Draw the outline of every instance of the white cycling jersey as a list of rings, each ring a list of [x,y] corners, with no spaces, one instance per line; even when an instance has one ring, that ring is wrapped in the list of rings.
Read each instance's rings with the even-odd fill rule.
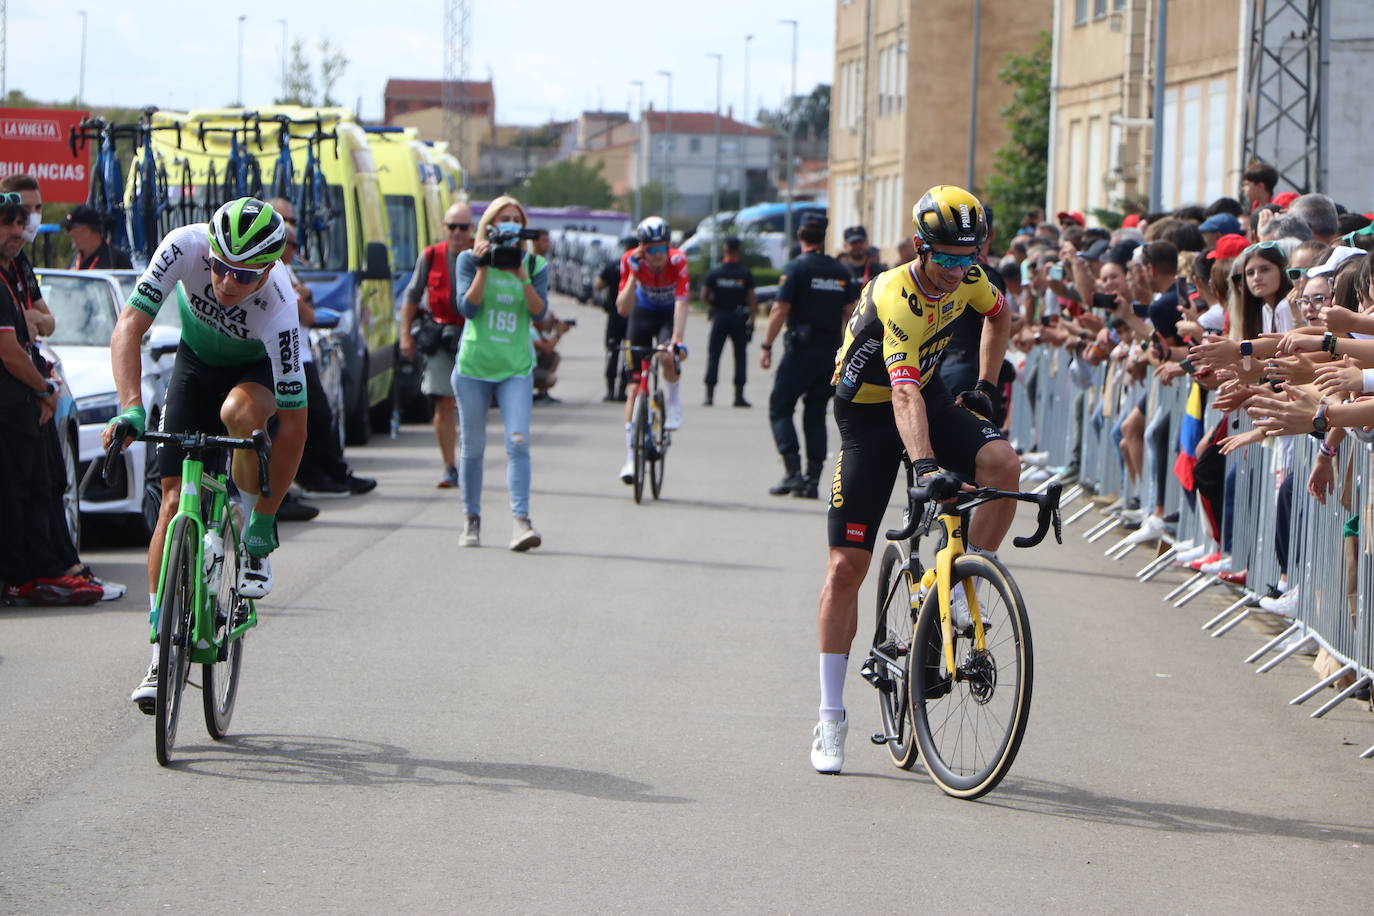
[[[268,358],[271,365],[275,400],[278,409],[298,409],[306,407],[306,391],[296,297],[285,276],[283,265],[274,263],[265,286],[241,302],[225,308],[214,299],[207,224],[181,226],[164,237],[125,304],[153,317],[175,291],[181,315],[182,340],[201,361],[214,366],[239,366]]]

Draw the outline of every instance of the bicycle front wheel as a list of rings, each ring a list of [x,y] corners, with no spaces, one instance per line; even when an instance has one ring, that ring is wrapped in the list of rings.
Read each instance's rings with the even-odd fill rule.
[[[653,498],[657,500],[660,496],[665,470],[667,443],[667,433],[665,429],[665,414],[664,395],[660,390],[653,395],[649,424],[651,443],[651,449],[649,465],[649,474]]]
[[[648,453],[650,446],[649,437],[648,396],[642,389],[636,398],[633,416],[633,490],[635,502],[640,504],[643,494]]]
[[[196,584],[199,577],[198,540],[195,527],[188,518],[182,517],[169,535],[171,542],[159,615],[158,639],[159,645],[155,716],[156,740],[156,757],[160,765],[169,765],[181,708],[183,692],[190,666],[189,650]]]
[[[914,739],[907,687],[914,627],[911,576],[906,564],[906,557],[898,544],[889,543],[884,553],[878,578],[877,615],[871,660],[877,680],[873,684],[878,689],[881,717],[888,751],[895,765],[909,770],[917,760],[917,743]]]
[[[975,799],[992,790],[1008,772],[1018,751],[1027,725],[1032,689],[1032,643],[1023,597],[1006,569],[996,559],[970,554],[956,559],[953,570],[954,588],[963,588],[963,582],[971,580],[984,623],[986,648],[980,652],[972,644],[972,627],[953,631],[955,671],[949,670],[942,640],[938,598],[934,588],[927,596],[916,620],[908,691],[917,742],[928,774],[943,791],[956,798]]]
[[[245,622],[249,614],[249,602],[238,594],[239,549],[242,515],[237,505],[230,503],[220,533],[225,554],[218,574],[218,586],[213,597],[214,640],[220,646],[219,661],[202,665],[202,697],[207,731],[212,739],[219,740],[227,735],[235,704],[246,632],[237,638],[229,639],[232,629]]]

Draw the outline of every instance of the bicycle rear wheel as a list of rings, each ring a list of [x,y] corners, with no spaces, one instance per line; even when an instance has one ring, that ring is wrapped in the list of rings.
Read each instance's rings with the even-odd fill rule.
[[[876,679],[872,681],[878,693],[886,746],[895,765],[909,770],[917,760],[917,743],[914,738],[907,685],[914,623],[911,576],[906,564],[907,558],[897,544],[889,542],[880,565],[876,607],[877,615],[870,663]]]
[[[219,740],[227,734],[235,703],[246,633],[225,643],[232,628],[246,621],[249,613],[249,603],[238,594],[237,584],[239,568],[240,533],[242,526],[241,510],[231,502],[220,530],[224,552],[213,607],[216,642],[222,643],[217,663],[202,665],[202,697],[207,731],[212,739]]]
[[[650,444],[648,440],[649,436],[648,397],[641,386],[641,391],[637,394],[633,415],[633,491],[635,502],[640,503],[642,499]]]
[[[196,584],[199,576],[196,530],[188,518],[182,517],[170,534],[171,542],[159,616],[158,678],[155,709],[156,757],[160,765],[168,765],[175,739],[184,688],[190,667],[189,653],[191,624],[194,608]]]
[[[667,433],[665,429],[665,413],[664,396],[661,390],[654,393],[651,403],[649,428],[651,446],[649,472],[652,494],[655,500],[659,499],[666,469]]]
[[[1008,772],[1018,751],[1027,724],[1032,690],[1032,643],[1023,599],[1010,575],[998,561],[979,555],[966,555],[957,559],[953,570],[954,588],[961,588],[965,580],[972,580],[984,622],[986,650],[979,652],[973,648],[971,628],[954,632],[955,673],[948,670],[941,636],[938,597],[934,588],[925,599],[916,623],[908,690],[917,741],[927,773],[942,790],[953,797],[975,799],[992,790]]]

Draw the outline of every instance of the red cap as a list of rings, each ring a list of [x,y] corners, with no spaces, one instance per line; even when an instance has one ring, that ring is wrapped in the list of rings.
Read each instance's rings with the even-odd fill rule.
[[[1219,260],[1236,258],[1249,244],[1248,238],[1238,234],[1228,234],[1219,237],[1213,250],[1209,255],[1210,259]]]
[[[1300,196],[1297,192],[1287,191],[1273,196],[1270,202],[1282,208],[1286,208]]]
[[[1057,214],[1057,221],[1061,223],[1068,219],[1081,227],[1086,226],[1086,220],[1082,213],[1074,211],[1062,211]]]
[[[1125,216],[1122,223],[1122,228],[1132,228],[1137,227],[1141,219],[1140,214],[1132,213]]]

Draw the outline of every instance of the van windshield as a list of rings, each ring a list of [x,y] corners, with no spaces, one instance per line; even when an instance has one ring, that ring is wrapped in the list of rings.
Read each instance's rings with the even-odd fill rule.
[[[346,206],[342,186],[326,183],[322,200],[312,216],[303,204],[304,196],[299,190],[293,197],[298,221],[297,228],[299,243],[296,266],[300,269],[311,270],[344,271],[348,269],[349,259]]]
[[[385,195],[385,204],[389,221],[393,268],[399,272],[409,271],[418,259],[418,244],[415,201],[413,197],[402,195]]]

